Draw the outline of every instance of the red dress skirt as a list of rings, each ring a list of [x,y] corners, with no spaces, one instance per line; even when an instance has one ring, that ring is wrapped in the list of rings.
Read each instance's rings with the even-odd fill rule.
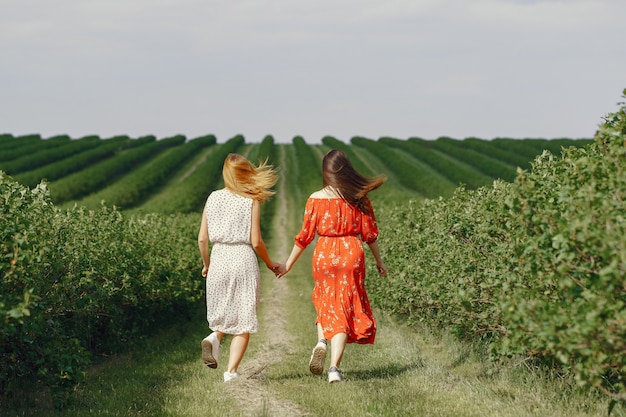
[[[309,198],[306,204],[302,228],[295,238],[295,244],[302,248],[308,246],[318,234],[319,236],[313,253],[312,268],[314,283],[312,298],[317,314],[316,322],[321,324],[325,339],[330,339],[338,333],[347,333],[347,343],[370,344],[374,342],[376,331],[376,321],[373,316],[365,288],[365,259],[362,241],[367,243],[375,241],[378,236],[378,230],[374,214],[365,214],[340,198],[325,199],[321,198]]]

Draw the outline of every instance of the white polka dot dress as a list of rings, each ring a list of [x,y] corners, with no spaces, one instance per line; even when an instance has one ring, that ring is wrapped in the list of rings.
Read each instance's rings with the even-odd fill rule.
[[[259,295],[260,272],[257,257],[251,245],[250,237],[252,206],[253,200],[233,193],[225,188],[211,193],[206,202],[206,210],[209,238],[211,245],[210,262],[206,282],[207,319],[210,329],[228,334],[256,333],[258,329],[257,310]]]

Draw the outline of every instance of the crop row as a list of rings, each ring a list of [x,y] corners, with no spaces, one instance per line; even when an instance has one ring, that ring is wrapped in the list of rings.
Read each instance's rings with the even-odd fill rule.
[[[194,139],[183,144],[164,151],[124,176],[120,180],[115,182],[98,192],[91,194],[76,203],[87,208],[95,208],[103,202],[108,205],[113,205],[121,209],[131,208],[141,203],[145,197],[151,193],[168,179],[192,157],[206,147],[215,144],[216,138],[212,135]]]
[[[155,136],[132,140],[126,136],[120,136],[103,141],[94,149],[89,150],[67,158],[60,159],[56,161],[13,176],[17,181],[29,187],[33,187],[43,180],[50,181],[56,180],[95,164],[100,161],[113,156],[119,151],[144,144],[156,140]]]
[[[514,179],[516,171],[515,167],[509,165],[501,161],[492,158],[469,148],[459,141],[444,137],[433,141],[426,141],[422,139],[412,138],[408,141],[420,142],[423,146],[431,147],[447,154],[458,160],[476,168],[485,174],[495,179],[502,179],[509,181]]]
[[[491,183],[494,179],[469,166],[461,163],[454,159],[424,145],[424,143],[419,141],[405,141],[389,138],[381,138],[380,141],[389,146],[404,150],[417,159],[430,166],[447,178],[452,183],[456,185],[464,184],[469,188],[476,188]]]
[[[147,199],[146,210],[174,212],[179,204],[186,205],[186,212],[209,192],[206,186],[215,182],[201,173],[208,182],[198,179],[200,187],[192,186],[186,189],[195,194],[190,197],[195,203],[175,203],[163,201],[169,193],[167,187],[179,185],[168,176],[159,176],[156,162],[151,168],[145,168],[145,163],[167,148],[164,144],[176,139],[171,138],[157,141],[154,135],[138,139],[123,137],[100,140],[95,136],[70,141],[66,135],[44,140],[37,135],[16,138],[4,134],[0,139],[0,149],[7,147],[0,161],[0,168],[11,175],[22,184],[32,187],[42,180],[48,181],[54,203],[70,202],[84,199],[80,202],[92,207],[104,200],[122,207],[133,207]],[[355,136],[348,145],[329,136],[322,140],[326,147],[355,148],[352,161],[368,173],[373,162],[385,169],[398,185],[428,198],[448,197],[460,183],[471,190],[499,178],[512,181],[516,174],[516,167],[529,168],[531,160],[545,148],[556,150],[564,146],[582,146],[586,141],[563,139],[553,143],[547,140],[524,140],[496,139],[491,141],[469,138],[461,141],[445,138],[429,141],[416,138],[405,140],[391,138],[369,139]],[[308,145],[302,137],[296,136],[291,145],[272,145],[293,148],[292,157],[301,161],[291,179],[299,182],[306,191],[319,185],[320,156],[313,153],[315,147]],[[169,162],[167,155],[161,155],[159,165],[178,166],[168,172],[174,177],[183,170],[193,171],[204,164],[195,165],[196,158],[187,159],[181,166],[177,160]],[[178,159],[179,152],[170,152],[171,158]],[[156,142],[149,150],[143,146],[151,142]],[[145,185],[138,184],[148,172]],[[365,155],[366,160],[361,161],[357,154]],[[50,148],[52,141],[62,144]],[[127,151],[131,147],[137,147],[136,152]],[[206,167],[213,176],[216,170]],[[128,198],[122,196],[127,188]],[[216,161],[207,161],[211,164],[220,164]],[[127,176],[131,177],[114,185]],[[182,193],[173,191],[177,197]]]
[[[301,196],[305,199],[314,191],[321,188],[322,184],[321,171],[321,158],[315,154],[313,147],[309,146],[301,136],[293,138],[293,143],[294,153],[292,157],[298,163],[292,168],[296,170],[290,177],[290,181],[295,182],[305,195]]]
[[[8,161],[0,162],[0,169],[11,175],[30,170],[34,167],[42,166],[63,158],[89,150],[100,145],[101,141],[96,137],[88,137],[74,141],[70,141],[68,137],[65,144],[48,149],[38,145],[36,152]]]
[[[240,146],[244,144],[244,137],[239,135],[230,139],[225,143],[210,147],[205,159],[188,175],[183,178],[179,178],[162,192],[151,198],[144,204],[137,208],[145,213],[153,212],[170,214],[179,213],[192,213],[201,212],[208,193],[214,189],[221,180],[221,172],[224,160],[229,153],[237,152]]]
[[[51,150],[57,147],[65,145],[70,141],[70,137],[66,135],[57,136],[43,141],[39,135],[30,135],[16,139],[6,139],[0,143],[0,149],[2,149],[2,153],[0,155],[0,161],[11,161],[21,157],[29,155],[36,152],[47,150]]]
[[[278,167],[279,163],[277,149],[275,145],[273,136],[267,135],[262,141],[260,145],[254,148],[254,151],[247,158],[256,165],[262,161],[267,161],[268,163]],[[276,208],[276,198],[274,196],[265,202],[261,211],[261,229],[265,241],[271,237],[271,221],[274,215]],[[206,190],[207,194],[211,190]]]
[[[439,174],[430,167],[402,152],[397,151],[394,147],[388,146],[382,140],[376,141],[366,138],[356,137],[352,139],[352,144],[370,150],[372,154],[376,155],[391,170],[395,172],[400,182],[409,189],[415,190],[427,198],[435,198],[441,196],[447,197],[453,193],[455,185],[444,177]]]
[[[94,165],[56,181],[51,184],[50,188],[53,201],[59,203],[80,198],[105,186],[109,183],[115,180],[123,174],[131,171],[139,164],[147,160],[161,151],[172,146],[176,146],[185,142],[186,138],[180,135],[158,141],[154,141],[132,149],[126,150],[115,157],[107,159]]]

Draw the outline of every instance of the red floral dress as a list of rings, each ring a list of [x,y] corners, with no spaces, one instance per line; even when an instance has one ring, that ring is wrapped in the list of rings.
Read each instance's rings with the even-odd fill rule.
[[[347,333],[347,343],[370,344],[374,342],[376,331],[376,321],[373,316],[365,288],[365,259],[362,241],[369,243],[375,241],[378,236],[378,229],[373,211],[367,215],[340,198],[318,198],[310,197],[306,204],[302,228],[295,238],[295,244],[304,249],[319,235],[313,254],[312,267],[314,286],[312,298],[317,314],[316,322],[321,324],[326,340],[339,333]]]

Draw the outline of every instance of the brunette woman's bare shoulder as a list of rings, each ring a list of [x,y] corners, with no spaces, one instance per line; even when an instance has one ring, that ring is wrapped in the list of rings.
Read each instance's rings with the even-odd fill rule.
[[[333,188],[329,187],[324,187],[324,188],[313,193],[309,198],[318,199],[333,199],[340,198],[340,196]]]
[[[326,194],[325,194],[324,190],[319,190],[314,192],[308,197],[313,199],[318,198],[316,199],[323,198],[327,198]]]

